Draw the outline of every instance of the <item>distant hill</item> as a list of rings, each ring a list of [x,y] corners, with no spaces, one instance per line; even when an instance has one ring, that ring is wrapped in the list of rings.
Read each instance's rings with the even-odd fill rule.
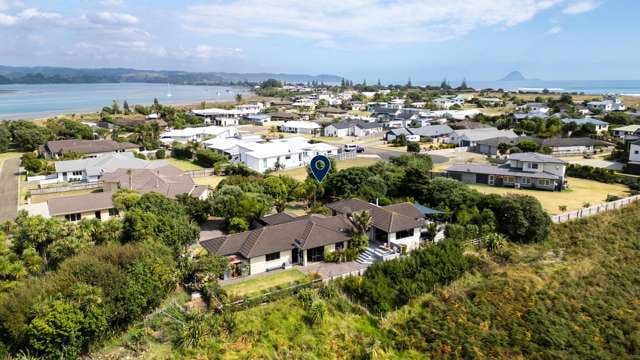
[[[512,71],[503,78],[498,81],[520,81],[531,80],[526,78],[525,78],[521,72],[519,71]]]
[[[195,72],[142,70],[123,68],[107,68],[85,69],[57,67],[17,67],[0,65],[0,84],[15,84],[19,83],[26,84],[63,83],[108,83],[131,82],[157,83],[219,85],[225,85],[235,83],[258,83],[271,78],[290,83],[302,83],[313,82],[338,83],[343,79],[339,76],[322,74],[322,75],[258,73]]]

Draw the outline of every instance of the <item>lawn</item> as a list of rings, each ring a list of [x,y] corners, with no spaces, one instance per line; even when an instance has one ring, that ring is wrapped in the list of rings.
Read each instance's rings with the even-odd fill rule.
[[[203,167],[194,163],[189,161],[172,158],[168,158],[164,160],[166,160],[172,165],[184,171],[198,170],[203,169]]]
[[[623,196],[629,196],[629,190],[626,186],[618,184],[609,184],[588,180],[576,178],[567,178],[569,189],[562,192],[555,192],[539,190],[518,189],[477,184],[469,185],[473,188],[485,194],[499,194],[501,195],[511,193],[534,196],[539,200],[546,211],[551,214],[556,214],[563,213],[559,210],[559,206],[563,205],[567,206],[567,211],[577,210],[583,207],[586,202],[592,205],[606,202],[607,195]]]
[[[352,167],[364,167],[372,165],[381,160],[377,158],[357,158],[350,160],[345,160],[337,161],[337,169],[340,170]],[[305,180],[307,176],[307,167],[302,167],[298,168],[284,170],[274,173],[276,175],[284,175],[289,176],[298,180]]]
[[[289,269],[287,270],[274,272],[252,277],[238,283],[231,284],[224,287],[229,294],[240,297],[243,296],[258,293],[267,289],[304,279],[307,275],[296,269]]]
[[[194,177],[193,179],[196,184],[201,185],[208,185],[211,189],[216,188],[219,183],[226,177],[222,176],[207,176],[205,177]]]

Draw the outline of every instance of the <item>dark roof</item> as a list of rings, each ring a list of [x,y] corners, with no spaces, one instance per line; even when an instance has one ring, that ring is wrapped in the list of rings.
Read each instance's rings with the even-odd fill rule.
[[[446,169],[446,173],[469,173],[493,175],[512,176],[519,176],[538,179],[544,179],[559,180],[559,176],[544,172],[526,172],[519,169],[513,169],[507,166],[499,166],[480,164],[455,164]]]
[[[275,225],[292,221],[296,219],[296,218],[286,213],[282,212],[270,215],[263,216],[258,221],[264,225]]]
[[[450,124],[453,129],[471,129],[486,128],[491,126],[489,126],[479,122],[475,122],[467,120],[464,120],[453,123]]]
[[[360,128],[363,129],[371,129],[380,128],[383,126],[380,124],[375,122],[371,122],[361,121],[362,122],[357,122],[355,126]]]
[[[275,112],[271,113],[268,113],[271,115],[272,119],[274,118],[293,119],[297,118],[297,115],[293,113],[285,112]]]
[[[410,119],[414,116],[416,115],[416,113],[411,111],[401,111],[400,113],[396,115],[396,118],[405,120]]]
[[[342,109],[331,107],[323,107],[318,109],[315,111],[321,113],[336,114],[342,114],[347,113],[347,111]]]
[[[89,212],[109,209],[113,208],[112,196],[112,192],[99,192],[82,195],[56,198],[51,199],[47,201],[50,216],[57,216],[69,214]]]
[[[612,144],[608,142],[596,139],[585,137],[577,137],[573,138],[571,137],[569,138],[558,138],[538,139],[537,143],[538,142],[542,145],[548,147],[555,147],[578,146],[607,146]]]
[[[486,139],[484,140],[480,140],[476,142],[479,145],[485,145],[492,146],[496,147],[503,143],[511,145],[515,145],[521,141],[525,139],[521,138],[517,138],[499,137],[495,137],[493,138]]]
[[[69,152],[74,152],[88,154],[110,152],[131,149],[135,149],[139,148],[139,145],[127,142],[118,142],[111,140],[87,140],[72,139],[68,140],[62,140],[48,141],[45,145],[47,151],[55,154]]]
[[[417,219],[423,216],[416,218],[399,212],[394,209],[381,207],[369,203],[359,199],[349,199],[331,203],[326,206],[340,214],[350,215],[354,212],[363,211],[370,211],[372,218],[372,226],[388,233],[392,233],[415,228],[419,226]]]
[[[382,107],[375,107],[373,113],[374,111],[374,115],[379,115],[381,114],[386,115],[394,115],[399,112],[399,110],[394,108]]]
[[[523,153],[509,154],[509,160],[525,161],[529,162],[548,163],[565,164],[565,161],[557,158],[550,155],[542,154],[534,152],[525,152]]]
[[[348,121],[342,121],[334,123],[328,125],[328,126],[332,126],[336,128],[337,129],[346,129],[350,128],[353,124],[352,122]]]
[[[425,137],[433,137],[451,134],[454,131],[447,125],[429,125],[424,127],[416,128],[411,128],[407,129],[413,134]]]
[[[344,216],[325,217],[321,215],[313,215],[302,219],[264,227],[254,230],[220,237],[204,241],[200,243],[209,253],[221,256],[226,256],[239,254],[248,259],[276,252],[289,250],[295,248],[308,249],[350,240],[353,226]]]

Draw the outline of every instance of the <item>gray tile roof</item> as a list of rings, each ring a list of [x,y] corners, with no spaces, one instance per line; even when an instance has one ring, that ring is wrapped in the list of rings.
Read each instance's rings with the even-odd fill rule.
[[[112,153],[104,154],[94,158],[88,158],[76,160],[56,161],[55,166],[56,172],[86,171],[88,176],[95,176],[114,171],[121,168],[126,169],[133,169],[156,168],[168,165],[168,161],[162,160],[152,162],[136,158],[133,153],[126,152],[124,153]]]
[[[545,163],[552,163],[565,164],[566,162],[562,160],[552,156],[533,152],[525,152],[523,153],[518,153],[509,155],[509,160],[514,160],[530,162]]]
[[[434,137],[446,135],[450,134],[454,131],[447,125],[431,125],[418,128],[410,128],[408,129],[412,134],[417,135],[424,137]]]
[[[139,145],[126,142],[118,142],[111,140],[84,140],[73,139],[69,140],[62,140],[48,141],[45,145],[45,149],[51,153],[56,153],[75,152],[85,154],[104,153],[139,148]]]
[[[464,173],[471,173],[493,175],[514,176],[518,176],[539,179],[544,179],[557,180],[561,177],[555,175],[543,172],[527,172],[520,170],[510,168],[506,166],[499,166],[479,164],[455,164],[446,169],[447,172]]]
[[[171,165],[166,165],[155,169],[119,169],[111,173],[105,174],[102,179],[104,183],[116,183],[120,189],[131,189],[142,193],[151,192],[158,192],[170,198],[174,198],[180,194],[191,194],[197,186],[190,176],[186,174],[181,170]]]
[[[50,216],[55,216],[103,210],[113,208],[112,196],[113,194],[109,192],[100,192],[83,195],[54,198],[47,201]]]
[[[221,256],[226,256],[239,254],[248,259],[276,252],[290,250],[295,248],[308,249],[350,240],[353,226],[347,219],[341,216],[325,217],[321,215],[313,215],[302,219],[264,227],[254,230],[220,237],[204,241],[200,243],[209,253]]]
[[[350,215],[354,212],[365,211],[370,211],[372,218],[372,226],[388,233],[392,233],[404,230],[414,229],[420,224],[417,218],[412,217],[394,210],[374,205],[359,199],[349,199],[331,203],[326,206],[340,214]]]

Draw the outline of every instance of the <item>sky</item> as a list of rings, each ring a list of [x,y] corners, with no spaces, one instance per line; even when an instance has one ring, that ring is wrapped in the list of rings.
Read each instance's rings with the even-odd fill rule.
[[[162,0],[0,0],[0,64],[18,66],[113,67],[162,70],[298,73],[303,74],[333,74],[357,81],[405,82],[409,78],[415,82],[444,79],[496,80],[513,70],[520,70],[526,77],[551,80],[640,80],[640,29],[637,22],[640,6],[639,0],[257,0],[174,1]]]

